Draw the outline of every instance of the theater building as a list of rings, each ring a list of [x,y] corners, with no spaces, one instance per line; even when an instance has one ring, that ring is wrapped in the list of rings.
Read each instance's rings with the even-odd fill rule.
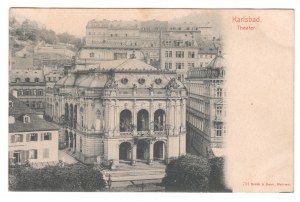
[[[122,59],[124,60],[103,61],[95,65],[83,65],[69,71],[66,76],[58,81],[52,91],[47,93],[49,104],[54,107],[49,113],[53,120],[63,125],[64,131],[62,142],[81,162],[90,163],[106,160],[112,160],[116,165],[123,161],[134,164],[138,161],[149,163],[156,161],[168,162],[172,158],[185,154],[186,150],[186,126],[186,90],[182,83],[176,79],[176,73],[172,71],[159,70],[137,59]]]
[[[226,135],[226,91],[225,66],[223,57],[220,55],[213,59],[207,67],[203,68],[195,68],[188,72],[188,76],[186,80],[186,85],[188,90],[187,113],[187,144],[188,152],[194,154],[205,156],[210,156],[212,155],[217,156],[223,153],[222,149],[224,146],[224,138]]]

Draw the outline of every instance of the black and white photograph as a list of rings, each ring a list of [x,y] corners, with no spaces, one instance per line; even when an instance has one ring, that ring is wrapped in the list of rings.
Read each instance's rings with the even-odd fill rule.
[[[195,192],[293,192],[293,139],[292,106],[276,110],[279,103],[286,99],[290,104],[293,100],[292,70],[278,79],[282,68],[281,63],[285,63],[287,71],[293,69],[293,32],[286,37],[286,44],[281,44],[281,36],[293,29],[293,11],[265,10],[187,9],[141,9],[65,8],[14,8],[9,9],[9,97],[8,116],[8,188],[10,192]],[[285,18],[288,27],[277,32],[276,25],[281,26]],[[273,55],[282,53],[285,61],[280,60]],[[272,96],[265,92],[274,89],[278,90]],[[275,16],[283,16],[280,21],[272,21]],[[282,122],[276,119],[280,115],[286,119]],[[277,84],[269,84],[272,79],[277,79]],[[265,120],[265,113],[274,119]],[[285,93],[274,99],[286,87]],[[264,65],[266,74],[261,74]],[[272,70],[267,68],[279,64]],[[247,43],[246,50],[242,44]]]

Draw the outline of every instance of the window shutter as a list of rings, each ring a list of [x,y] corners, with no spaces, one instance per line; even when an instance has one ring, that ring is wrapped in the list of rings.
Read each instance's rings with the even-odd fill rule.
[[[15,143],[15,136],[13,135],[11,135],[11,143]]]
[[[37,159],[37,150],[34,150],[34,158]]]
[[[39,140],[43,141],[45,139],[43,137],[44,133],[41,133],[40,135],[41,139]]]
[[[24,159],[27,160],[29,159],[29,151],[27,149],[24,154]]]
[[[49,140],[52,140],[52,133],[49,133]]]
[[[29,142],[29,138],[30,134],[26,134],[26,141]]]
[[[20,141],[23,142],[23,134],[20,134]]]

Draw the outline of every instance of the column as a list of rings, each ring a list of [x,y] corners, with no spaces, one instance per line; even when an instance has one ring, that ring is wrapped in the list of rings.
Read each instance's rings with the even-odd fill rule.
[[[119,134],[119,124],[120,126],[119,121],[119,100],[117,100],[115,101],[114,112],[115,110],[114,119],[114,136],[118,136]]]
[[[136,165],[136,157],[137,149],[137,145],[133,143],[132,145],[131,152],[131,165]]]
[[[107,136],[109,129],[109,103],[108,101],[104,101],[104,123],[105,121],[104,126],[104,130]]]
[[[149,127],[150,125],[150,134],[153,135],[154,133],[154,121],[153,108],[154,108],[153,104],[153,100],[151,100],[150,103],[149,122],[150,122]]]
[[[136,102],[134,99],[132,109],[132,123],[135,127],[133,133],[134,137],[137,133],[137,121],[136,106]]]
[[[109,128],[109,136],[112,136],[113,135],[114,123],[114,104],[112,100],[110,100],[109,105],[109,124],[108,122]]]
[[[149,141],[149,153],[148,160],[148,164],[152,164],[153,162],[153,151],[154,147],[153,149],[154,145],[152,141]]]

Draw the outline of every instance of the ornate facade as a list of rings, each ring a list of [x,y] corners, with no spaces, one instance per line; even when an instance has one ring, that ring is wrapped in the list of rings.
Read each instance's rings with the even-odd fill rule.
[[[189,96],[187,104],[187,138],[188,152],[204,156],[211,156],[211,154],[222,153],[219,149],[224,147],[224,137],[226,134],[226,106],[225,101],[226,97],[225,78],[225,68],[222,55],[219,55],[213,59],[209,65],[205,68],[196,68],[188,72],[188,77],[186,81],[187,88],[189,92]]]
[[[116,165],[121,161],[130,161],[133,165],[137,160],[151,163],[155,160],[168,162],[172,158],[185,154],[186,150],[186,126],[186,90],[182,83],[176,79],[176,73],[172,71],[159,70],[136,59],[124,59],[126,60],[103,61],[96,65],[78,66],[55,84],[55,88],[47,90],[47,105],[52,106],[52,110],[47,111],[54,121],[64,125],[64,134],[61,139],[61,145],[69,148],[79,160],[85,163],[91,163],[103,160],[112,160]]]

